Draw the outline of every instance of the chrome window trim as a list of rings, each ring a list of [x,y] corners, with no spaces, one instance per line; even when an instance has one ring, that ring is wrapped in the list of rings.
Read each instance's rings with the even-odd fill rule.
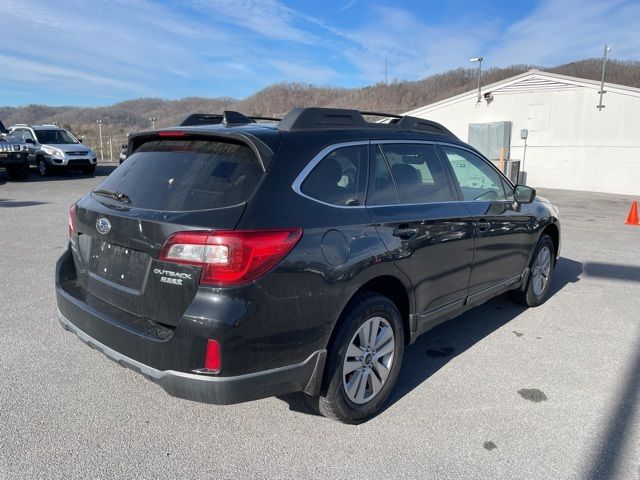
[[[377,208],[400,207],[430,206],[438,205],[455,204],[460,204],[464,202],[457,200],[451,200],[447,201],[428,202],[422,203],[404,203],[381,205],[371,205],[366,207],[370,209]]]
[[[513,186],[512,182],[488,160],[477,152],[470,148],[458,144],[446,142],[425,140],[362,140],[360,141],[343,142],[329,145],[320,150],[306,165],[300,172],[295,179],[292,185],[294,192],[307,199],[326,206],[342,209],[352,209],[375,208],[429,206],[434,205],[460,203],[464,203],[465,200],[442,201],[421,203],[403,203],[380,205],[368,205],[344,206],[331,204],[314,198],[304,194],[301,190],[301,186],[306,178],[316,165],[330,153],[340,148],[352,146],[360,146],[365,145],[369,146],[389,144],[428,144],[438,146],[444,146],[456,148],[467,151],[477,156],[497,172],[508,184]]]
[[[435,145],[439,142],[434,141],[420,140],[373,140],[372,139],[371,144],[430,144]]]
[[[292,188],[298,195],[318,203],[335,208],[346,209],[361,209],[366,208],[366,205],[343,206],[331,204],[312,197],[305,194],[301,191],[301,186],[306,178],[319,162],[323,160],[330,153],[340,148],[355,146],[369,146],[371,142],[367,140],[363,141],[359,141],[345,142],[333,144],[323,148],[311,159],[298,175],[292,184]]]

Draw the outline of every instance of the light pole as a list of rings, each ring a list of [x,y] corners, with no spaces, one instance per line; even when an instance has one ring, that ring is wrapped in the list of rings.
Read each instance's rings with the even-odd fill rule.
[[[99,145],[101,157],[101,161],[104,161],[103,142],[102,133],[102,128],[101,130],[102,124],[102,120],[97,120],[96,123],[98,124],[99,130]]]
[[[149,120],[151,123],[152,130],[155,130],[155,125],[157,121],[157,118],[153,117],[150,117]]]
[[[603,62],[602,67],[602,72],[601,85],[599,93],[599,103],[597,107],[600,111],[606,106],[602,104],[603,98],[603,94],[607,92],[604,91],[604,83],[605,73],[607,58],[607,54],[611,51],[612,47],[609,45],[605,45],[604,50]]]
[[[477,88],[478,92],[477,97],[477,103],[478,105],[481,101],[481,67],[483,59],[483,57],[475,57],[470,59],[470,62],[477,62],[478,64],[477,75]]]

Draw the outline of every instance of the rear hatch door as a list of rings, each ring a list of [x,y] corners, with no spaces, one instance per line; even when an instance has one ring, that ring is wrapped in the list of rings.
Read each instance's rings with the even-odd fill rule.
[[[101,184],[76,204],[77,239],[72,244],[80,284],[89,294],[122,310],[168,325],[176,325],[197,291],[201,267],[158,261],[160,250],[169,236],[177,231],[196,230],[233,230],[241,217],[247,201],[264,176],[264,168],[254,149],[238,140],[192,136],[181,138],[154,138],[138,146],[135,152]]]

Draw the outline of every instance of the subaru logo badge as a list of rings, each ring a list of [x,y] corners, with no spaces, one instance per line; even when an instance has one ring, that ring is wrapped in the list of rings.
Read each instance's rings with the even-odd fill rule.
[[[111,229],[111,224],[109,220],[103,217],[100,217],[96,222],[96,228],[99,233],[104,235],[108,233]]]

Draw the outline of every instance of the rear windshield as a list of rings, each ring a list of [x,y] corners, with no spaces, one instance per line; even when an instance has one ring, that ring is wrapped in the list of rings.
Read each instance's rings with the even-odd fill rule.
[[[231,206],[245,202],[253,192],[262,177],[263,172],[255,155],[248,146],[240,144],[199,140],[161,140],[145,143],[139,148],[97,188],[122,193],[129,197],[131,207],[165,211],[185,211],[211,209]]]

